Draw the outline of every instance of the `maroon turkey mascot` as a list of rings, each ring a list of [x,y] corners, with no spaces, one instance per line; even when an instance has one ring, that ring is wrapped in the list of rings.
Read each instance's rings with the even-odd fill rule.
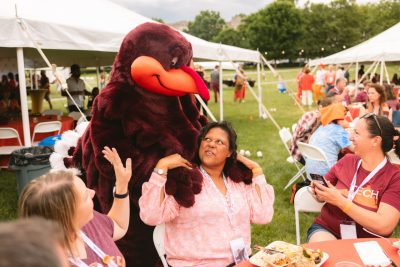
[[[145,23],[132,30],[124,39],[114,63],[110,81],[95,100],[92,110],[93,115],[89,126],[77,144],[73,157],[65,159],[66,166],[76,166],[83,170],[87,186],[96,191],[95,206],[103,213],[107,213],[113,202],[113,190],[115,179],[113,168],[103,157],[102,150],[104,146],[115,147],[124,163],[126,158],[132,158],[132,178],[129,185],[130,201],[130,220],[129,229],[124,238],[117,243],[126,260],[128,266],[153,267],[159,259],[154,246],[152,235],[154,227],[146,225],[140,220],[138,201],[141,195],[142,184],[148,180],[158,160],[168,155],[178,153],[188,160],[195,159],[197,138],[200,130],[207,120],[204,116],[200,115],[194,101],[194,94],[198,94],[207,101],[210,96],[202,79],[189,66],[192,59],[192,46],[180,33],[166,25],[154,23]],[[166,187],[166,193],[172,195],[181,206],[190,207],[194,204],[195,196],[201,191],[202,177],[197,169],[190,170],[183,168],[178,168],[168,172]],[[247,183],[251,182],[251,173],[241,168],[232,168],[229,175]]]

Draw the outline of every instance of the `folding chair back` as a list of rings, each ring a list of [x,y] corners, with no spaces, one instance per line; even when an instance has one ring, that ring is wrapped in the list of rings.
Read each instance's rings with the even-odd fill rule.
[[[322,206],[326,203],[321,203],[316,200],[311,194],[309,191],[310,189],[309,185],[304,187],[300,188],[296,194],[294,200],[295,219],[296,231],[296,239],[297,245],[300,245],[300,231],[299,212],[320,212],[322,208]]]
[[[160,224],[155,227],[153,234],[153,240],[155,247],[164,267],[168,267],[168,265],[165,256],[166,255],[164,245],[165,226],[164,224]]]
[[[46,133],[57,132],[57,134],[59,134],[61,130],[61,127],[62,125],[60,121],[53,121],[49,122],[45,122],[39,123],[35,126],[32,137],[32,143],[33,143],[35,139],[35,135],[38,133]]]

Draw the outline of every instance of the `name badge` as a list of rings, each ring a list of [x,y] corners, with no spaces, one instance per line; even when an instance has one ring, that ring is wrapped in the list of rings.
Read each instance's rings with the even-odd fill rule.
[[[244,240],[243,238],[240,238],[230,241],[230,243],[232,254],[236,265],[242,261],[250,259],[249,258],[246,249],[245,245]]]
[[[357,239],[357,236],[356,225],[354,221],[343,221],[340,225],[341,240],[342,239]]]

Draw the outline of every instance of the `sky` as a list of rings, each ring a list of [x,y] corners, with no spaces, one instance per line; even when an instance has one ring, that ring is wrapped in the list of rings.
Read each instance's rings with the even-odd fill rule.
[[[270,3],[274,0],[112,0],[112,1],[146,17],[153,18],[160,18],[169,23],[185,20],[193,21],[196,15],[197,15],[203,10],[211,10],[220,12],[220,14],[226,21],[230,21],[232,17],[240,13],[247,14],[253,13]],[[357,0],[357,3],[375,2],[379,0]],[[311,0],[311,2],[328,3],[330,0]],[[299,5],[303,5],[306,0],[298,0]]]

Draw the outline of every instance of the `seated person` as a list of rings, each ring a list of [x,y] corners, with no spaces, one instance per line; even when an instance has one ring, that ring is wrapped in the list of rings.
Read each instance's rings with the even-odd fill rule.
[[[66,256],[64,252],[63,235],[62,228],[56,223],[40,218],[30,218],[28,219],[20,219],[13,221],[0,223],[0,259],[0,266],[5,267],[19,266],[46,267],[67,267],[68,265]]]
[[[316,242],[337,239],[341,238],[340,224],[345,221],[349,221],[355,223],[354,235],[347,237],[356,238],[374,237],[362,229],[364,228],[374,233],[389,237],[397,226],[400,216],[400,171],[387,160],[386,154],[394,147],[397,155],[400,156],[400,148],[399,133],[385,116],[378,116],[373,113],[369,113],[360,119],[351,138],[354,145],[354,154],[347,154],[337,164],[333,166],[325,177],[329,188],[312,181],[312,187],[317,199],[326,202],[322,209],[321,213],[316,219],[308,231],[308,242]]]
[[[369,101],[367,109],[368,112],[374,112],[376,115],[385,116],[391,121],[392,119],[392,111],[389,106],[386,102],[386,96],[384,87],[380,85],[375,83],[371,83],[369,86],[367,93],[368,93],[368,97]]]
[[[359,84],[358,87],[357,94],[354,101],[356,102],[363,103],[367,102],[368,98],[368,96],[363,84]]]
[[[335,103],[321,109],[321,125],[312,135],[310,139],[309,144],[317,147],[323,151],[327,157],[329,166],[324,162],[312,160],[306,158],[306,172],[309,173],[324,175],[329,171],[330,167],[334,165],[337,161],[339,152],[345,148],[352,150],[352,144],[349,139],[349,133],[344,129],[348,127],[348,123],[344,120],[346,111],[344,107],[341,103]]]
[[[131,159],[127,160],[125,169],[116,150],[106,147],[103,151],[105,157],[114,167],[116,178],[116,185],[114,193],[114,202],[108,214],[104,215],[93,210],[93,204],[94,190],[88,189],[82,180],[70,172],[64,171],[51,172],[37,178],[28,184],[21,193],[19,200],[19,212],[22,217],[40,216],[58,222],[64,230],[64,244],[71,266],[99,266],[95,264],[109,263],[108,266],[125,266],[125,260],[114,242],[124,236],[128,228],[129,220],[129,211],[128,183],[131,177]]]
[[[201,266],[205,267],[226,266],[234,261],[230,242],[237,239],[241,240],[242,247],[235,247],[234,252],[245,247],[247,256],[251,254],[251,223],[267,224],[271,221],[273,214],[274,192],[272,186],[267,184],[261,168],[258,164],[236,153],[236,133],[227,122],[213,122],[203,127],[198,138],[198,163],[199,169],[203,176],[202,191],[195,196],[195,205],[189,208],[181,207],[171,195],[165,194],[164,186],[167,180],[166,171],[179,167],[192,168],[192,164],[178,154],[171,155],[159,160],[149,181],[143,184],[142,195],[139,201],[141,219],[147,224],[152,225],[165,224],[165,247],[168,263],[172,266]],[[224,166],[235,160],[239,160],[253,172],[253,184],[236,183],[231,178],[224,175]]]
[[[311,135],[320,125],[320,113],[319,109],[328,106],[334,102],[336,102],[336,97],[327,97],[318,102],[318,109],[316,110],[309,111],[303,114],[297,123],[295,131],[293,132],[293,136],[291,140],[290,150],[292,157],[305,166],[305,161],[298,149],[297,142],[303,142],[308,143],[309,139]]]
[[[93,105],[95,99],[99,94],[99,88],[97,87],[95,87],[93,88],[88,100],[88,109],[91,110],[91,108]]]

